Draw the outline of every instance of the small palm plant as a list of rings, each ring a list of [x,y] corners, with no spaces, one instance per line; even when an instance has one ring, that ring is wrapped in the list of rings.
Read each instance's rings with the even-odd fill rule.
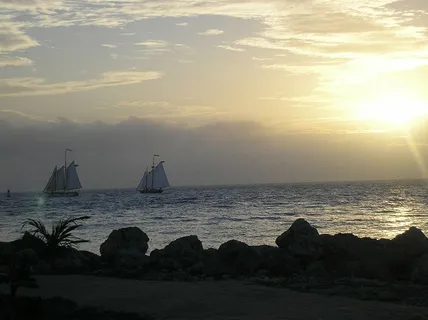
[[[46,253],[48,256],[52,256],[56,254],[60,248],[76,248],[81,243],[89,242],[89,240],[85,240],[75,236],[71,233],[84,225],[78,222],[89,219],[89,216],[81,216],[79,217],[70,217],[65,219],[61,219],[58,223],[52,225],[51,233],[48,231],[45,225],[42,221],[33,219],[28,219],[23,223],[22,228],[31,227],[33,229],[28,230],[31,234],[41,239],[46,244]]]

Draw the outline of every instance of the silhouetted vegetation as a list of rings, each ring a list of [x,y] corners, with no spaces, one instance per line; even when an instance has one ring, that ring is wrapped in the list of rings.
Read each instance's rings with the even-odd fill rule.
[[[42,221],[33,219],[27,219],[23,224],[21,228],[32,227],[29,231],[31,234],[41,239],[46,244],[46,253],[49,255],[54,255],[61,247],[66,248],[76,248],[81,243],[89,242],[89,240],[82,239],[73,235],[73,232],[84,225],[79,222],[89,219],[89,216],[82,216],[80,217],[70,217],[65,219],[61,219],[58,223],[52,225],[50,233]]]

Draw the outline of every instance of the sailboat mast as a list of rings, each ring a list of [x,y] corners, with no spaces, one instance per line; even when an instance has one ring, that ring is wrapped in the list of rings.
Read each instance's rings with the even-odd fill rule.
[[[146,167],[146,183],[145,188],[147,191],[148,187],[148,167]]]
[[[153,157],[152,172],[152,182],[151,189],[154,189],[154,179],[155,169],[154,171],[155,167],[155,157],[159,157],[160,156],[156,154],[155,153]]]
[[[64,174],[64,191],[66,190],[67,182],[67,151],[72,151],[71,149],[67,149],[66,147],[65,152],[65,157]]]
[[[65,149],[65,160],[64,164],[65,162],[64,167],[64,190],[66,189],[67,181],[67,173],[66,175],[67,169],[66,171],[67,167],[67,150],[69,149]]]
[[[57,188],[57,182],[56,184],[57,180],[57,174],[58,174],[57,170],[57,166],[55,166],[55,172],[54,183],[54,187],[51,192],[52,194]]]

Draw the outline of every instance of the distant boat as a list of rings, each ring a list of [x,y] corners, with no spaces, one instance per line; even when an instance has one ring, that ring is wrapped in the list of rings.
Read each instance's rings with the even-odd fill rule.
[[[146,167],[146,170],[137,188],[140,193],[159,193],[163,192],[163,188],[169,187],[170,185],[167,177],[165,172],[163,164],[166,161],[160,161],[156,167],[155,164],[155,157],[159,157],[159,155],[153,155],[153,164],[150,171]]]
[[[57,169],[56,165],[47,184],[43,192],[49,196],[64,197],[78,196],[79,192],[82,187],[76,169],[77,165],[74,160],[67,168],[67,151],[73,151],[69,149],[65,149],[65,165]]]
[[[9,198],[11,197],[11,194],[9,188],[7,191],[6,197]]]

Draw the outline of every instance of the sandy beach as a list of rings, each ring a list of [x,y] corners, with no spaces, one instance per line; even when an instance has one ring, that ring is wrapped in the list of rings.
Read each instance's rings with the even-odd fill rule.
[[[325,296],[316,294],[295,292],[285,289],[272,288],[245,282],[230,281],[214,282],[209,281],[196,283],[182,282],[170,282],[144,281],[88,276],[37,276],[40,289],[33,290],[22,289],[19,294],[24,295],[40,296],[44,298],[59,296],[72,300],[83,306],[96,306],[106,310],[121,311],[152,315],[157,319],[295,319],[312,319],[316,320],[339,319],[424,319],[428,316],[428,308],[410,307],[371,301],[362,301],[346,298]]]

